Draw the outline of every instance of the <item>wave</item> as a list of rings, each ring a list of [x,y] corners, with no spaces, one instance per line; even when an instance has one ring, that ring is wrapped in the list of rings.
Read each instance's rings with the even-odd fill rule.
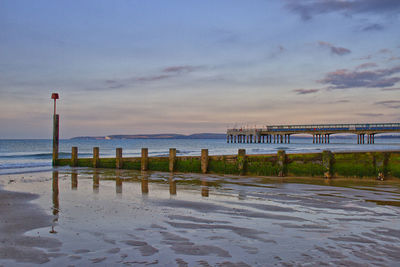
[[[46,163],[41,162],[39,163],[34,163],[30,162],[32,163],[13,163],[1,164],[0,166],[0,170],[9,169],[17,169],[30,168],[43,167],[47,167],[51,166],[51,164],[50,162]]]

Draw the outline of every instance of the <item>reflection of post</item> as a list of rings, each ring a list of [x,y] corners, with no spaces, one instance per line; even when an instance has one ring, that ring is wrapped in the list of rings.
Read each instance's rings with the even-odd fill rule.
[[[93,177],[93,191],[94,193],[98,193],[99,191],[99,174],[97,170],[94,170]]]
[[[118,194],[122,194],[122,179],[120,178],[120,174],[119,170],[116,170],[116,193]]]
[[[76,190],[77,190],[78,184],[78,173],[76,171],[72,171],[71,176],[71,189]]]
[[[176,185],[176,181],[174,180],[174,176],[171,172],[169,178],[169,187],[170,195],[175,195],[177,194]]]
[[[208,184],[206,179],[202,179],[201,182],[201,195],[204,197],[208,197],[209,195],[209,191]]]
[[[52,180],[52,201],[53,203],[52,212],[54,216],[53,221],[52,228],[50,231],[50,233],[57,233],[54,229],[54,224],[58,221],[59,205],[59,195],[58,176],[58,171],[53,171]]]
[[[142,176],[141,183],[141,188],[142,194],[147,194],[149,193],[148,182],[148,173],[144,171],[141,172]]]

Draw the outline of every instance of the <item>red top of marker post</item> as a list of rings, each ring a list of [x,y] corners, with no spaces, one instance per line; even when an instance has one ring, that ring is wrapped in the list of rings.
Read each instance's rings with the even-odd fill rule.
[[[52,93],[51,98],[52,99],[57,100],[55,99],[59,99],[59,97],[58,93]]]

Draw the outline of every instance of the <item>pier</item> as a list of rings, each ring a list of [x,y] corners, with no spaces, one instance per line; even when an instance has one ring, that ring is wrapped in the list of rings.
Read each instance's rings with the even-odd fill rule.
[[[290,143],[290,136],[296,134],[303,134],[312,135],[313,142],[314,144],[325,143],[330,143],[330,136],[334,134],[357,134],[357,144],[375,144],[375,135],[383,133],[400,133],[400,123],[367,123],[365,124],[323,124],[301,125],[271,125],[263,128],[237,129],[235,128],[227,130],[227,143]]]

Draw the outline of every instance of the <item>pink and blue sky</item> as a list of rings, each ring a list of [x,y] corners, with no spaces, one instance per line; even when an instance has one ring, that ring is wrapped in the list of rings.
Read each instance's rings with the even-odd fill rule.
[[[0,138],[51,138],[52,109],[51,92],[59,92],[58,111],[61,118],[61,138],[89,135],[168,133],[225,132],[227,127],[275,124],[383,122],[400,122],[400,0],[133,0],[106,1],[102,0],[70,1],[32,0],[1,0],[0,6]]]

